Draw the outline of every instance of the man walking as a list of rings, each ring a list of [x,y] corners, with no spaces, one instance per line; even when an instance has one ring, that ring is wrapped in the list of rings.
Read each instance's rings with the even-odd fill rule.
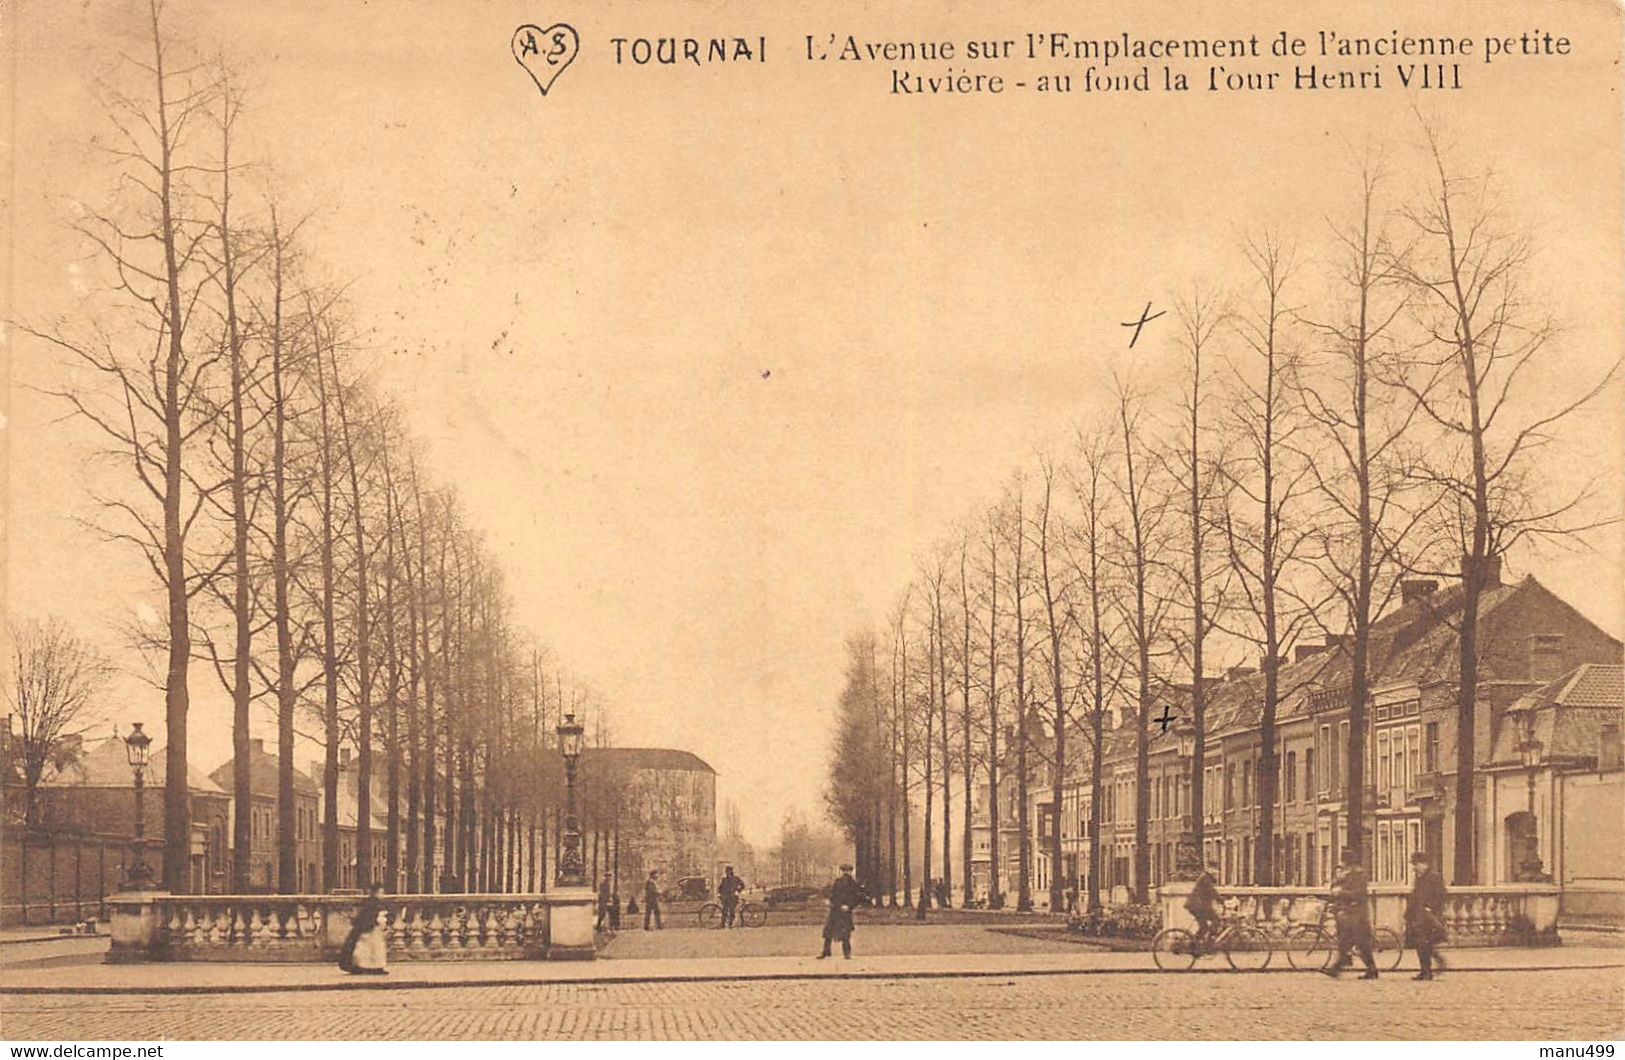
[[[829,910],[823,932],[823,948],[817,959],[824,959],[831,956],[832,942],[837,940],[841,943],[843,958],[851,959],[851,935],[854,929],[853,911],[862,899],[862,892],[852,875],[852,866],[844,863],[840,868],[840,874],[831,886],[829,900]]]
[[[600,882],[597,893],[595,931],[600,932],[604,931],[609,916],[611,897],[611,887],[608,878],[604,877]]]
[[[1436,955],[1436,947],[1445,939],[1446,931],[1442,918],[1446,895],[1446,889],[1442,876],[1431,867],[1429,855],[1424,851],[1417,851],[1411,857],[1414,874],[1413,886],[1407,898],[1405,913],[1407,941],[1417,952],[1421,971],[1413,978],[1425,981],[1435,978],[1434,967],[1444,968],[1443,958]]]
[[[721,906],[723,928],[734,926],[740,895],[745,887],[743,880],[735,875],[733,866],[725,866],[724,874],[718,885],[718,890]]]
[[[1360,978],[1372,980],[1379,978],[1372,950],[1372,930],[1368,897],[1368,880],[1358,850],[1347,849],[1343,852],[1339,869],[1332,882],[1331,890],[1333,913],[1336,925],[1338,953],[1334,963],[1323,971],[1335,979],[1350,962],[1352,951],[1358,951],[1366,970]]]
[[[659,904],[660,898],[660,893],[657,881],[658,870],[651,869],[649,873],[645,884],[644,931],[650,930],[651,918],[656,929],[663,929]]]

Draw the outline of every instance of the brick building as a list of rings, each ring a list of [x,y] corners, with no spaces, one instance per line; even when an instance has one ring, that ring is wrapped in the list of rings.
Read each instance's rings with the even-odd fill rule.
[[[1484,594],[1479,611],[1479,715],[1475,730],[1475,856],[1479,883],[1505,883],[1517,878],[1509,845],[1537,846],[1547,867],[1563,866],[1566,915],[1618,909],[1625,887],[1622,846],[1595,842],[1576,822],[1599,816],[1616,831],[1625,809],[1619,748],[1621,644],[1531,577],[1503,585],[1496,576]],[[1365,854],[1374,883],[1404,883],[1413,850],[1429,849],[1448,871],[1453,848],[1458,616],[1462,589],[1421,580],[1404,583],[1401,605],[1373,624],[1366,741]],[[1301,646],[1280,666],[1274,859],[1278,884],[1325,887],[1347,835],[1345,765],[1349,733],[1350,646],[1338,637],[1324,645]],[[1098,796],[1088,784],[1089,746],[1081,731],[1074,737],[1059,815],[1044,766],[1035,766],[1029,791],[1035,901],[1045,905],[1051,873],[1088,887],[1088,815],[1093,798],[1102,798],[1102,899],[1126,902],[1134,887],[1135,735],[1131,724],[1107,733],[1104,782]],[[1204,854],[1220,868],[1221,884],[1255,883],[1262,678],[1255,668],[1235,667],[1222,678],[1208,678],[1203,821]],[[1149,887],[1173,877],[1178,840],[1188,827],[1190,783],[1175,728],[1163,734],[1153,722],[1149,761]],[[1532,714],[1553,731],[1539,764],[1534,814],[1526,815],[1528,766],[1513,749]],[[1165,687],[1151,711],[1187,715],[1190,685]],[[1064,863],[1051,866],[1046,831],[1059,821]],[[1007,772],[1000,800],[1014,797],[1014,775]],[[978,821],[977,845],[986,840],[986,819]]]
[[[79,833],[123,837],[133,842],[135,806],[134,781],[123,739],[115,736],[85,744],[82,752],[66,768],[41,786],[41,831],[67,837]],[[209,778],[192,769],[189,776],[192,839],[187,890],[191,893],[224,893],[229,885],[230,795]],[[154,743],[144,777],[144,832],[148,841],[147,862],[155,875],[160,871],[164,830],[164,793],[166,770],[164,748]]]
[[[280,783],[278,755],[266,752],[263,739],[250,739],[250,786],[253,804],[245,809],[250,816],[249,882],[252,893],[276,891],[277,830]],[[295,768],[293,778],[295,798],[295,878],[293,892],[314,893],[321,890],[319,875],[321,858],[320,809],[318,788],[308,775]],[[210,774],[210,779],[227,792],[234,791],[234,763],[229,759]],[[229,840],[235,832],[228,832]]]
[[[583,828],[590,831],[594,821],[617,837],[618,891],[623,895],[640,894],[639,886],[650,869],[659,869],[663,886],[670,887],[683,877],[705,877],[714,887],[717,855],[717,823],[714,769],[688,751],[662,748],[587,748],[579,765],[582,789],[602,791],[598,799],[603,805],[583,806]],[[617,871],[613,860],[609,871]]]

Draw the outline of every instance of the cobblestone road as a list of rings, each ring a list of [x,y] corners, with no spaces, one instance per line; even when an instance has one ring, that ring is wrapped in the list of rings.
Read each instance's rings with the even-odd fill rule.
[[[1617,971],[1463,972],[1425,985],[1396,974],[1375,982],[1333,981],[1309,974],[1148,974],[1021,976],[976,979],[584,984],[452,988],[327,994],[299,993],[200,996],[0,997],[0,1017],[7,1039],[43,1041],[94,1039],[613,1039],[1250,1038],[1468,1038],[1574,1040],[1616,1039],[1625,1028],[1625,981]]]

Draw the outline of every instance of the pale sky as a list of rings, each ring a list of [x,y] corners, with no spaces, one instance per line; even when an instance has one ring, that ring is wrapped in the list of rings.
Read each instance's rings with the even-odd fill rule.
[[[1021,38],[1028,30],[1187,36],[1312,31],[1517,33],[1529,28],[1517,4],[1395,5],[1119,4],[984,11],[984,5],[828,5],[796,16],[745,3],[531,3],[215,4],[170,0],[175,27],[227,50],[250,82],[247,150],[268,161],[288,211],[314,210],[310,247],[323,275],[349,281],[358,319],[375,330],[377,376],[404,403],[441,479],[453,482],[506,573],[521,624],[610,699],[619,743],[690,748],[719,770],[719,797],[738,801],[747,836],[766,845],[787,808],[818,814],[845,635],[881,617],[921,553],[958,518],[989,503],[1012,467],[1102,408],[1111,368],[1132,368],[1151,384],[1174,373],[1169,329],[1151,326],[1130,357],[1120,323],[1192,281],[1233,281],[1237,236],[1269,226],[1298,239],[1309,265],[1325,242],[1325,218],[1350,206],[1350,159],[1368,140],[1388,145],[1400,187],[1415,173],[1413,96],[1396,88],[1370,93],[892,97],[888,64],[807,63],[802,36],[853,33],[868,39]],[[1571,57],[1469,65],[1465,91],[1417,94],[1416,102],[1448,123],[1469,167],[1496,166],[1514,213],[1535,234],[1535,287],[1564,324],[1557,381],[1594,374],[1622,349],[1617,9],[1589,1],[1542,8],[1542,26],[1576,41]],[[36,323],[73,310],[85,275],[62,220],[108,183],[82,144],[101,127],[89,89],[117,39],[124,4],[25,1],[9,17],[13,237],[6,317]],[[41,344],[16,340],[11,353],[8,595],[13,614],[57,613],[115,652],[117,623],[158,596],[129,554],[85,532],[84,436],[34,391],[61,370]],[[768,62],[741,66],[615,67],[611,37],[767,35]],[[1534,572],[1618,635],[1625,573],[1616,532],[1593,554],[1541,558]],[[516,25],[556,21],[578,29],[582,51],[543,99],[507,50]],[[1613,406],[1591,415],[1566,443],[1553,475],[1591,468],[1618,480],[1622,417]],[[229,755],[229,710],[211,673],[194,668],[193,754],[209,770]],[[160,728],[161,695],[126,682],[107,714]]]

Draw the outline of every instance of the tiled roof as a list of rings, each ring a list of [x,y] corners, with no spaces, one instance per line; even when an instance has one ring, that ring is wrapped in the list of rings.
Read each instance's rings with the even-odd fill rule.
[[[583,767],[596,762],[610,768],[634,768],[715,773],[715,769],[690,751],[665,748],[612,748],[586,748],[583,752]]]
[[[279,796],[279,756],[262,750],[250,750],[250,789],[256,795],[275,798]],[[230,790],[234,787],[233,760],[229,758],[210,774],[211,778],[224,789]],[[314,781],[296,766],[293,771],[293,782],[296,793],[312,796],[318,795],[318,788]]]
[[[1544,757],[1591,758],[1598,754],[1604,726],[1619,726],[1625,699],[1625,665],[1585,664],[1521,698],[1508,708],[1507,721],[1497,733],[1490,758],[1492,762],[1510,763],[1521,760],[1521,743],[1527,733],[1520,718],[1533,711],[1535,737],[1542,743]]]
[[[87,745],[83,754],[71,765],[45,784],[50,787],[68,787],[133,788],[133,776],[123,739],[115,736]],[[149,749],[149,762],[144,775],[145,786],[160,789],[166,782],[166,755],[163,747],[155,743]],[[194,793],[218,795],[226,795],[226,791],[198,770],[188,767],[188,786]]]

